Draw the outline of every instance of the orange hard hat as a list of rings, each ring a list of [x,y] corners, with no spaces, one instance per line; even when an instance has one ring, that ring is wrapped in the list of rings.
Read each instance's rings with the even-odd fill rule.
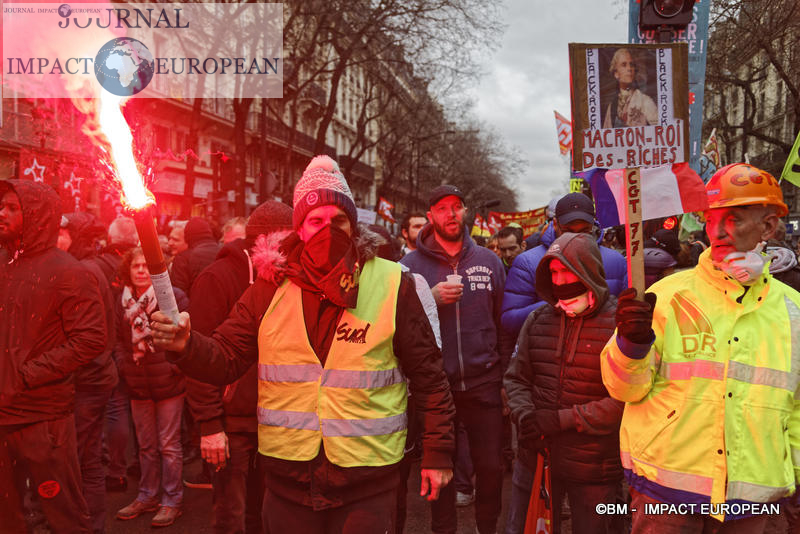
[[[778,217],[786,216],[789,208],[783,201],[783,195],[779,182],[772,175],[765,171],[744,163],[736,163],[719,168],[706,185],[709,204],[709,209],[725,207],[762,204],[778,206]]]

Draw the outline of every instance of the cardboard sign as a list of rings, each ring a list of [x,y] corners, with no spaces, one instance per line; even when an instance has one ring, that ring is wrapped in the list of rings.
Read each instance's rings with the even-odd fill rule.
[[[575,170],[594,168],[616,169],[655,166],[685,162],[689,159],[688,117],[687,47],[685,43],[644,45],[581,44],[569,43],[570,58],[573,129],[573,166]]]

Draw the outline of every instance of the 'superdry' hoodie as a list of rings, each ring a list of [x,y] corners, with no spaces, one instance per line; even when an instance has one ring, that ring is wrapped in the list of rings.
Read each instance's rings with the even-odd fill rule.
[[[417,243],[418,248],[402,258],[400,262],[425,278],[431,288],[446,280],[447,275],[457,274],[462,276],[463,296],[458,302],[438,307],[444,365],[452,390],[463,391],[491,381],[501,381],[506,363],[502,361],[498,345],[500,331],[500,317],[505,279],[505,269],[500,259],[491,251],[474,243],[465,228],[461,251],[452,259],[436,241],[433,227],[428,223],[420,232]]]

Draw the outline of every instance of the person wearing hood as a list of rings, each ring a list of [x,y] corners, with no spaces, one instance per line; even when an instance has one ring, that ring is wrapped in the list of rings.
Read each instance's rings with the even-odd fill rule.
[[[74,417],[75,403],[74,372],[106,350],[107,328],[103,302],[95,277],[75,259],[56,247],[61,217],[59,196],[49,185],[27,180],[0,181],[0,244],[8,254],[0,269],[0,453],[0,529],[10,532],[27,532],[23,506],[23,485],[19,482],[29,477],[31,489],[36,492],[52,532],[91,532],[90,516],[83,494]]]
[[[364,226],[356,227],[357,213],[350,189],[336,162],[326,155],[314,157],[294,189],[293,232],[271,250],[256,282],[244,292],[228,318],[208,337],[191,328],[189,314],[183,314],[177,327],[162,313],[153,314],[156,345],[171,351],[170,356],[190,377],[218,385],[230,384],[258,361],[258,442],[265,487],[263,514],[264,530],[276,532],[367,534],[393,532],[400,469],[407,429],[406,403],[408,386],[422,423],[421,493],[433,501],[452,477],[453,405],[434,335],[416,292],[414,279],[397,264],[375,257],[374,235]]]
[[[119,380],[117,367],[112,358],[112,350],[115,344],[117,328],[111,288],[98,258],[99,244],[106,234],[105,229],[92,214],[77,212],[63,215],[57,246],[74,257],[94,275],[103,300],[106,322],[108,326],[106,348],[101,354],[77,370],[75,376],[76,401],[75,421],[84,493],[92,520],[92,532],[96,534],[105,532],[105,507],[106,485],[105,470],[102,464],[103,434],[107,404]]]
[[[187,378],[187,400],[191,413],[199,428],[201,455],[204,461],[201,477],[213,487],[213,505],[212,526],[215,533],[257,533],[261,531],[261,504],[263,489],[255,464],[258,442],[257,398],[258,384],[258,366],[254,363],[241,378],[224,388]],[[254,209],[245,226],[245,238],[233,240],[223,246],[214,262],[201,272],[191,287],[195,298],[190,301],[189,311],[194,329],[208,337],[225,320],[244,291],[255,283],[258,276],[257,267],[270,252],[270,246],[286,237],[292,226],[292,208],[280,202],[268,201]],[[183,482],[189,487],[200,487],[186,477]]]
[[[171,278],[174,286],[184,291],[191,300],[190,290],[194,281],[203,270],[214,261],[220,249],[220,245],[214,237],[210,224],[204,219],[200,217],[192,217],[187,223],[184,229],[185,238],[188,248],[175,256],[172,263]]]
[[[510,352],[499,349],[501,333],[499,318],[505,274],[501,260],[489,250],[475,245],[464,222],[464,195],[456,186],[442,185],[432,190],[429,196],[428,224],[419,232],[417,250],[403,257],[401,263],[425,277],[437,303],[441,329],[444,364],[456,406],[456,420],[465,426],[476,479],[475,521],[481,534],[494,532],[501,508],[502,482],[502,415],[504,407],[501,390],[502,377]],[[432,503],[432,531],[438,533],[453,533],[457,531],[456,490],[454,482],[446,487],[440,500]]]
[[[572,519],[572,531],[584,534],[616,532],[610,516],[597,515],[594,507],[599,503],[614,503],[621,495],[622,468],[620,463],[618,431],[624,404],[611,398],[601,380],[600,354],[607,340],[614,332],[615,297],[609,293],[599,249],[593,237],[582,233],[564,233],[554,241],[537,267],[536,276],[537,287],[545,303],[528,317],[520,333],[517,350],[504,380],[514,421],[518,429],[519,461],[515,464],[512,480],[512,494],[506,534],[517,534],[523,531],[538,454],[549,454],[551,468],[554,532],[560,532],[560,511],[563,495],[568,496]]]
[[[556,205],[553,223],[542,236],[541,244],[533,249],[528,249],[517,257],[508,274],[502,306],[502,324],[505,329],[516,336],[529,314],[546,303],[538,294],[536,286],[536,268],[557,236],[565,232],[572,232],[592,234],[596,227],[594,202],[582,193],[570,193],[561,198]],[[618,252],[604,246],[599,246],[607,283],[610,293],[616,296],[627,287],[627,264],[625,258]],[[597,238],[598,244],[602,241],[602,235]]]

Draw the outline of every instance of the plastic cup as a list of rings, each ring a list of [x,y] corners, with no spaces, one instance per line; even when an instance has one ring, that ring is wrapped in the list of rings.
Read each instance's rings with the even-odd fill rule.
[[[461,275],[453,274],[449,274],[451,275],[447,275],[446,279],[449,284],[460,284],[462,280],[462,276]]]

